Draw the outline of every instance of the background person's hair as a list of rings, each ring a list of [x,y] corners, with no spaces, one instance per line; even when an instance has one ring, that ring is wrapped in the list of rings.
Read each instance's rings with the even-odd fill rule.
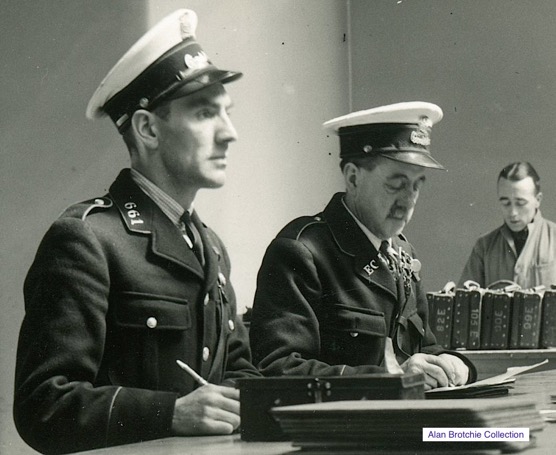
[[[523,161],[519,161],[510,164],[503,168],[498,177],[498,181],[502,178],[512,181],[519,181],[528,177],[531,177],[535,185],[536,194],[540,193],[540,178],[533,166],[529,162]]]

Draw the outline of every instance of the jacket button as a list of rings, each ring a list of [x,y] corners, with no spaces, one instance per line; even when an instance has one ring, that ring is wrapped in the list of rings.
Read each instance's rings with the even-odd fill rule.
[[[210,298],[209,299],[209,294],[207,293],[204,298],[203,304],[206,306],[208,305]]]
[[[102,199],[95,199],[95,203],[99,205],[104,205],[104,200]]]
[[[350,331],[350,336],[354,338],[360,335],[358,334],[360,333],[353,331],[351,333]]]
[[[149,317],[146,322],[147,327],[148,327],[152,329],[156,328],[158,322],[156,318],[154,317]]]
[[[226,279],[225,275],[221,272],[219,272],[218,275],[218,282],[221,286],[225,286],[226,284]]]
[[[203,361],[207,361],[210,355],[210,351],[208,347],[205,347],[204,346],[202,355]]]
[[[233,320],[231,318],[228,322],[229,327],[232,332],[235,328],[235,325]]]

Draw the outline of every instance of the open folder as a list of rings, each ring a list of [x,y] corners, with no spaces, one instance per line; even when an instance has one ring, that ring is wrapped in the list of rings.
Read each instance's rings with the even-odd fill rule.
[[[444,398],[469,398],[495,396],[508,394],[509,384],[515,382],[515,376],[521,374],[548,363],[548,359],[533,365],[507,368],[507,372],[472,383],[460,386],[442,387],[430,390],[425,392],[425,396],[429,399]]]

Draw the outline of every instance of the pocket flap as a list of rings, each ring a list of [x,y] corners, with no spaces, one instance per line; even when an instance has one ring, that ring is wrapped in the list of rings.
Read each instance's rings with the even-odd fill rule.
[[[185,302],[179,303],[151,298],[135,298],[131,299],[123,299],[118,302],[116,312],[116,321],[118,325],[125,327],[144,328],[160,330],[184,330],[191,327],[191,317],[189,305]]]
[[[349,332],[353,334],[362,334],[378,336],[386,336],[387,332],[386,324],[384,314],[379,312],[371,312],[365,309],[361,309],[354,307],[339,306],[338,310],[336,314],[336,321],[333,322],[331,328],[345,332]]]

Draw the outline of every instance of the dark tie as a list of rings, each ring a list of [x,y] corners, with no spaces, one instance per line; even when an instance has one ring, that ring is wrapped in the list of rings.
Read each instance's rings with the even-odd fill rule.
[[[191,214],[186,210],[180,219],[183,223],[183,227],[182,231],[190,240],[192,249],[201,264],[204,265],[204,254],[203,245],[198,230],[191,220]]]
[[[384,240],[381,243],[379,250],[380,253],[387,262],[388,263],[388,267],[393,276],[396,281],[399,275],[398,272],[397,264],[395,259],[390,252],[390,246],[388,241]]]

